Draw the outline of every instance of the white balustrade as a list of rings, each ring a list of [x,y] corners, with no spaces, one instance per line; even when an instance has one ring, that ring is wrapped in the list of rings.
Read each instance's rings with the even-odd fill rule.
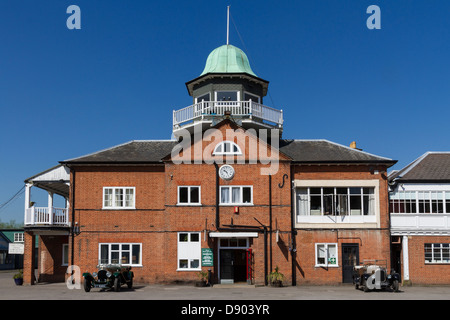
[[[250,101],[203,101],[173,112],[173,125],[177,126],[190,121],[203,118],[206,116],[223,115],[227,112],[230,112],[232,116],[247,116],[250,118],[255,118],[271,122],[280,126],[283,124],[283,115],[282,110],[278,110],[249,100]]]

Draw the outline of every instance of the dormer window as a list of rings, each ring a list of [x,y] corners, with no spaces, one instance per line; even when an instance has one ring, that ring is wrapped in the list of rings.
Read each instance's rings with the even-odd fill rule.
[[[233,142],[229,141],[225,141],[220,143],[216,146],[214,150],[213,155],[240,155],[242,154],[241,150],[237,144]]]

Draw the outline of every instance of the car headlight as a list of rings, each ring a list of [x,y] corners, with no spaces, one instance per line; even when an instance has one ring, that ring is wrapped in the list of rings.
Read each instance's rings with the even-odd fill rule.
[[[92,273],[93,277],[97,277],[97,272],[94,272]]]
[[[108,271],[106,274],[106,275],[108,278],[111,277],[112,273],[111,275],[111,272]]]

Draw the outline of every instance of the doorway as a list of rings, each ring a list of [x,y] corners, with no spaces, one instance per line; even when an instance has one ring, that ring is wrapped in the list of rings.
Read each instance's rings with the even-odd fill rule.
[[[359,265],[359,245],[357,244],[342,244],[342,262],[343,270],[342,268],[343,276],[343,283],[353,283],[353,274],[354,266]]]
[[[247,260],[248,238],[230,238],[232,239],[222,238],[219,243],[219,268],[220,284],[230,284],[247,281]]]

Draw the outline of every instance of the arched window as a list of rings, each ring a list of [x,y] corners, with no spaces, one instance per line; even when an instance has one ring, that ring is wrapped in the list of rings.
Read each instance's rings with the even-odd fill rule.
[[[229,141],[223,141],[216,146],[214,150],[213,155],[240,155],[242,154],[241,150],[237,144],[233,142]]]

